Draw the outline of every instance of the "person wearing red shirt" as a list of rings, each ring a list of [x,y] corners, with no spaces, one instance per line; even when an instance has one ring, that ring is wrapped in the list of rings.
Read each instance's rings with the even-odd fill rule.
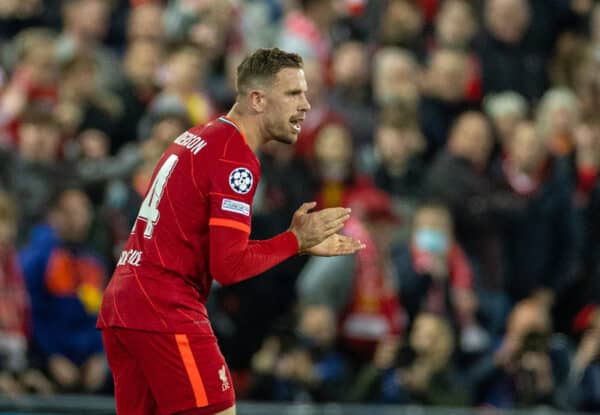
[[[276,49],[258,49],[238,66],[237,95],[236,102],[228,114],[204,125],[191,128],[175,139],[159,161],[128,241],[122,253],[112,279],[106,291],[98,320],[115,383],[116,406],[119,414],[140,414],[235,415],[235,397],[229,372],[209,322],[205,305],[213,279],[225,286],[253,277],[298,253],[326,256],[351,254],[364,247],[361,242],[337,233],[349,217],[349,209],[331,208],[309,213],[315,206],[314,202],[303,204],[294,214],[289,230],[265,241],[249,240],[252,202],[260,176],[260,165],[255,153],[263,143],[274,140],[290,144],[295,143],[310,105],[306,97],[307,86],[302,68],[302,57]]]

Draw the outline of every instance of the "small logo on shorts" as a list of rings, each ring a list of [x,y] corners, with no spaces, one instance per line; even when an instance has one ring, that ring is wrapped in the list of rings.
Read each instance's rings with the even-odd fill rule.
[[[219,377],[222,383],[222,391],[227,391],[230,387],[229,381],[227,375],[225,366],[223,365],[219,371],[218,370]]]

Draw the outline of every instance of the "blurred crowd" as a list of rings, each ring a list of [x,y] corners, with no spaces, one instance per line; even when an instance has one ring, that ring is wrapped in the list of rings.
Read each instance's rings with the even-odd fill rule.
[[[12,397],[24,393],[111,393],[111,379],[95,322],[104,289],[131,229],[155,164],[171,141],[192,125],[202,124],[227,111],[235,99],[235,69],[243,57],[257,47],[277,47],[303,55],[311,105],[296,147],[269,142],[260,153],[262,176],[253,207],[253,239],[267,238],[287,228],[293,212],[303,201],[316,200],[320,208],[345,205],[354,211],[343,231],[367,244],[356,256],[331,258],[296,257],[254,279],[229,287],[215,286],[207,307],[232,373],[239,399],[303,402],[333,401],[511,408],[547,407],[600,412],[600,2],[581,0],[4,0],[0,3],[0,392]]]

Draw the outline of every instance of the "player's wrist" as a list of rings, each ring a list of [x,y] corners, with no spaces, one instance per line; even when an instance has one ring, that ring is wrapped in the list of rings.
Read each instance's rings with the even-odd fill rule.
[[[302,254],[302,251],[300,246],[300,242],[298,237],[294,232],[290,232],[291,238],[289,239],[292,239],[295,247],[295,250],[296,254]]]
[[[289,228],[288,231],[293,236],[296,243],[297,251],[297,255],[301,255],[305,253],[305,249],[301,243],[301,240],[296,230],[292,228]]]

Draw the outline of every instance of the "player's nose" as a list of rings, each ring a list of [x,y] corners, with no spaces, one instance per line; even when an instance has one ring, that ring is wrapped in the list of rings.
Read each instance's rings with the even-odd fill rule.
[[[305,93],[302,95],[303,99],[302,98],[300,106],[299,110],[305,112],[306,112],[311,109],[311,106]]]

